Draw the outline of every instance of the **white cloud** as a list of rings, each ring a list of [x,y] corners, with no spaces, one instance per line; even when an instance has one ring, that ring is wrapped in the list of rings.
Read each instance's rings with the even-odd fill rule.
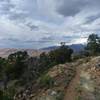
[[[39,48],[39,46],[41,46],[40,49],[42,47],[51,45],[56,44],[61,41],[65,41],[69,43],[82,43],[86,42],[86,38],[83,37],[88,37],[89,34],[94,32],[99,34],[100,16],[99,4],[100,4],[99,0],[86,0],[82,1],[78,0],[68,0],[24,0],[0,0],[0,40],[1,44],[2,44],[6,46],[5,40],[9,42],[9,44],[13,44],[12,46],[17,47],[31,47],[33,44],[33,48]],[[39,41],[44,38],[45,38],[49,40],[50,38],[51,43],[44,43],[43,41],[42,45],[40,45],[38,45],[42,43],[38,42],[38,44],[33,42],[32,41]],[[69,36],[71,37],[70,39],[68,38]],[[30,44],[29,45],[29,41],[31,41]],[[65,36],[67,38],[66,39],[64,38]],[[11,45],[9,45],[10,48]],[[17,43],[16,41],[17,39]],[[28,44],[27,42],[28,40]]]

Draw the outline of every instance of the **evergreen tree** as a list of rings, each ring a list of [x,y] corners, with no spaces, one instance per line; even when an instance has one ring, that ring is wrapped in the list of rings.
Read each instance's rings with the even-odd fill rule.
[[[91,55],[95,55],[99,53],[100,53],[100,37],[96,34],[91,34],[91,36],[90,34],[88,38],[86,50],[88,50],[89,51]]]

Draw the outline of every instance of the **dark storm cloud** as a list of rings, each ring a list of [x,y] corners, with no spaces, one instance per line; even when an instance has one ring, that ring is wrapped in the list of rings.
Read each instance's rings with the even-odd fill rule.
[[[82,11],[82,10],[87,9],[87,10],[90,9],[90,11],[97,8],[100,8],[100,0],[62,0],[61,5],[60,3],[57,10],[58,12],[59,13],[64,16],[74,16]]]
[[[87,17],[85,23],[83,24],[90,24],[94,22],[95,21],[100,18],[100,14],[95,14],[97,15],[94,15]]]
[[[80,12],[84,6],[88,3],[86,0],[62,0],[62,2],[58,8],[58,10],[57,11],[64,16],[73,16]]]

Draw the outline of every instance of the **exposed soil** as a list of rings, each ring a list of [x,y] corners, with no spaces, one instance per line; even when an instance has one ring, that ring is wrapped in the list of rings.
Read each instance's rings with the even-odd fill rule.
[[[72,80],[69,85],[66,89],[65,91],[65,95],[64,100],[75,100],[76,96],[76,92],[75,89],[79,81],[80,77],[80,72],[78,68],[76,70],[76,75],[75,76]]]
[[[74,78],[72,80],[68,86],[65,91],[65,96],[64,100],[76,100],[76,98],[78,98],[77,100],[100,100],[100,87],[99,89],[100,83],[100,65],[99,67],[100,61],[100,57],[94,57],[96,58],[92,58],[89,62],[83,63],[79,66],[78,66],[76,70],[76,74]]]

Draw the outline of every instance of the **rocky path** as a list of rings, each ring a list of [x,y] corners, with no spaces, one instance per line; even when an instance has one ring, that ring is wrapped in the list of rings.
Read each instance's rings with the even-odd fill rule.
[[[76,96],[75,88],[76,88],[80,78],[80,72],[78,68],[76,70],[76,75],[75,76],[70,83],[65,92],[66,92],[65,95],[64,100],[75,100]]]
[[[99,89],[100,83],[100,69],[98,68],[100,63],[100,57],[96,57],[92,59],[88,62],[84,63],[80,65],[76,68],[76,74],[75,76],[72,80],[69,85],[66,89],[65,93],[65,97],[64,100],[75,100],[77,96],[78,98],[80,94],[80,96],[82,99],[83,100],[100,100],[100,87]],[[78,92],[76,88],[82,89],[81,90],[81,94],[78,93],[79,91]]]

